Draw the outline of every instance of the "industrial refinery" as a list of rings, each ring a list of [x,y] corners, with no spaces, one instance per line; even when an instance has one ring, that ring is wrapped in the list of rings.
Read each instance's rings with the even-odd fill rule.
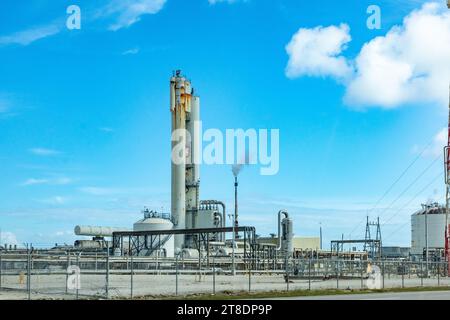
[[[227,213],[225,203],[220,200],[201,200],[199,152],[199,133],[195,126],[200,122],[200,97],[195,95],[193,85],[178,69],[170,79],[170,112],[172,128],[171,146],[174,151],[178,143],[186,147],[181,150],[182,155],[178,161],[172,157],[171,170],[171,213],[165,213],[152,211],[146,208],[142,211],[143,217],[130,228],[121,228],[105,226],[75,226],[74,232],[78,236],[90,236],[91,240],[77,240],[74,244],[74,250],[88,251],[94,249],[106,250],[118,257],[137,256],[171,258],[179,255],[183,258],[199,259],[201,257],[219,257],[231,259],[250,257],[254,259],[261,257],[276,259],[293,255],[294,247],[293,221],[286,210],[281,210],[277,213],[278,219],[277,238],[256,239],[256,231],[254,226],[240,226],[238,220],[238,164],[233,167],[235,204],[232,224],[227,226]],[[319,247],[318,241],[311,241],[308,247],[297,247],[298,250],[318,251]],[[296,242],[301,245],[301,238]]]
[[[0,39],[1,72],[0,107],[0,171],[0,299],[107,299],[242,298],[291,296],[296,299],[316,290],[322,295],[366,294],[446,288],[445,299],[450,299],[450,92],[448,82],[450,75],[450,1],[414,1],[390,6],[359,1],[357,5],[331,1],[325,6],[311,2],[202,0],[194,2],[166,0],[108,1],[71,5],[61,12],[50,1],[29,6],[10,2],[2,12],[27,13],[19,22],[33,16],[40,18],[26,28],[5,16]],[[48,16],[35,11],[36,7],[49,9]]]

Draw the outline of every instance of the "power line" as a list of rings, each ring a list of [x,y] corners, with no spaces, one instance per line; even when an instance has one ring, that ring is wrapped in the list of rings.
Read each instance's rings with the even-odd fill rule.
[[[383,226],[385,225],[395,217],[401,210],[406,208],[408,206],[415,200],[424,192],[435,182],[442,176],[443,172],[440,172],[437,176],[433,178],[431,182],[429,183],[421,190],[409,201],[403,206],[402,206],[388,219],[382,224]]]
[[[406,174],[409,170],[421,157],[429,147],[433,144],[434,140],[434,135],[426,146],[413,160],[401,174],[389,187],[384,193],[377,201],[373,207],[367,212],[367,216],[368,215],[376,209],[377,207],[397,184]],[[365,218],[363,218],[350,233],[351,235],[365,220]]]
[[[441,158],[441,155],[439,155],[439,156],[435,158],[433,162],[420,173],[414,181],[407,186],[395,200],[391,202],[389,206],[384,209],[380,215],[380,216],[387,212],[405,193],[409,191],[414,184],[421,178],[422,178],[425,173]]]
[[[436,177],[422,190],[411,200],[403,207],[405,207],[407,206],[419,195],[431,185],[443,174],[441,173]],[[396,229],[391,233],[388,236],[384,237],[384,241],[385,240],[389,238],[396,233],[402,229],[407,225],[410,224],[410,221],[407,221],[398,228]],[[442,200],[443,199],[442,197],[438,200]]]

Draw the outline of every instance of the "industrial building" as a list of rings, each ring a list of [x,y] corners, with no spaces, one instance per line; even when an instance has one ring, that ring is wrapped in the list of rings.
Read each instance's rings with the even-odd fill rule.
[[[106,249],[113,252],[115,256],[139,256],[173,258],[178,255],[188,258],[195,258],[213,255],[235,258],[236,257],[254,259],[259,255],[274,258],[292,256],[294,250],[318,250],[320,246],[320,238],[293,238],[293,223],[287,212],[283,210],[278,211],[278,237],[257,239],[254,226],[239,226],[237,198],[238,192],[238,171],[233,168],[235,200],[233,220],[230,227],[226,225],[226,206],[221,200],[200,200],[200,167],[199,163],[200,147],[200,133],[198,129],[200,118],[200,97],[194,94],[194,89],[190,81],[177,70],[170,79],[170,110],[172,129],[171,144],[172,150],[171,173],[171,213],[161,213],[144,209],[142,219],[134,223],[132,230],[125,228],[79,226],[75,227],[75,234],[81,236],[90,236],[93,240],[77,240],[74,245],[78,249]],[[112,237],[112,241],[104,239]]]
[[[437,203],[433,203],[431,204],[426,204],[422,205],[422,209],[414,213],[411,217],[411,255],[417,259],[426,258],[426,252],[428,252],[428,256],[436,258],[443,257],[445,247],[446,217],[446,207]]]

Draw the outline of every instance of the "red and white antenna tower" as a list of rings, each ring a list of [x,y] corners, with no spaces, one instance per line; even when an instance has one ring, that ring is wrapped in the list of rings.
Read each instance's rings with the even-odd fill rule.
[[[448,133],[448,140],[447,145],[444,149],[445,178],[446,190],[446,208],[445,231],[445,258],[447,262],[448,270],[448,274],[450,274],[450,246],[449,242],[450,238],[449,229],[449,223],[448,219],[450,202],[450,86],[449,89],[449,110]],[[450,0],[449,0],[449,4],[450,4]]]

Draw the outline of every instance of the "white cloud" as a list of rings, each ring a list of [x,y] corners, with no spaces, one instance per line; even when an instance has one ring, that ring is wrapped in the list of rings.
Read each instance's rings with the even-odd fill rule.
[[[123,52],[122,55],[134,55],[138,53],[139,53],[140,49],[136,47],[131,49],[130,49]]]
[[[325,37],[324,32],[327,28],[302,29],[296,34],[287,48],[290,58],[286,72],[287,76],[292,78],[307,75],[319,76],[324,75],[329,75],[341,80],[349,71],[348,66],[353,65],[353,71],[345,82],[346,90],[344,100],[347,105],[358,107],[371,107],[394,108],[411,103],[431,103],[447,105],[448,97],[448,80],[450,76],[450,12],[441,4],[431,2],[423,5],[421,9],[415,10],[405,17],[401,26],[396,26],[390,29],[385,36],[376,37],[364,45],[354,61],[347,59],[340,55],[342,50],[341,46],[349,41],[341,27],[329,27],[333,36]],[[331,42],[324,48],[322,44],[326,40]]]
[[[35,155],[42,156],[55,156],[61,154],[61,152],[60,151],[44,148],[31,148],[33,149],[28,150]]]
[[[11,232],[7,232],[3,231],[1,233],[0,241],[0,245],[6,244],[11,245],[16,245],[19,243],[15,234]]]
[[[39,179],[29,178],[31,179],[27,179],[24,183],[22,183],[23,186],[27,186],[43,184],[49,183],[47,179]]]
[[[48,25],[35,27],[25,30],[14,33],[10,35],[4,36],[0,36],[0,45],[18,44],[25,46],[30,44],[36,41],[56,34],[61,31],[61,26],[54,24],[50,24]]]
[[[418,154],[421,153],[425,157],[435,157],[439,155],[443,155],[443,150],[446,145],[447,145],[448,133],[448,128],[443,128],[434,136],[433,140],[429,146],[425,149],[424,150],[424,146],[417,145],[413,146],[413,152]]]
[[[112,0],[110,3],[101,9],[99,15],[102,16],[115,17],[115,22],[111,25],[109,27],[110,30],[114,31],[131,26],[133,24],[139,21],[143,15],[154,14],[158,13],[163,7],[166,1],[167,0]]]
[[[412,102],[419,102],[446,103],[448,96],[448,81],[450,77],[450,14],[448,10],[444,11],[438,3],[427,3],[419,10],[414,11],[404,19],[403,25],[392,28],[384,37],[378,37],[365,44],[361,51],[356,59],[356,75],[347,88],[345,100],[349,105],[361,105],[365,106],[376,105],[387,108],[392,108]]]
[[[40,200],[40,202],[47,204],[54,205],[62,205],[66,203],[68,199],[64,197],[60,196],[54,196],[52,197]]]
[[[119,189],[111,188],[89,187],[84,187],[79,189],[82,192],[92,195],[98,196],[113,195],[118,194],[123,192]]]
[[[58,177],[60,178],[46,179],[38,179],[32,178],[28,179],[20,185],[25,186],[40,185],[44,184],[55,185],[66,185],[72,183],[73,181],[72,179],[65,177]]]
[[[345,78],[352,74],[352,69],[349,65],[345,57],[339,56],[345,48],[347,43],[351,41],[351,37],[349,33],[349,28],[347,24],[342,24],[338,27],[334,26],[324,27],[320,26],[313,29],[300,28],[294,35],[286,48],[289,58],[288,64],[285,71],[287,77],[292,78],[303,76],[332,76],[338,78]]]
[[[109,127],[103,127],[99,128],[99,130],[104,132],[109,133],[114,132],[114,129]]]

